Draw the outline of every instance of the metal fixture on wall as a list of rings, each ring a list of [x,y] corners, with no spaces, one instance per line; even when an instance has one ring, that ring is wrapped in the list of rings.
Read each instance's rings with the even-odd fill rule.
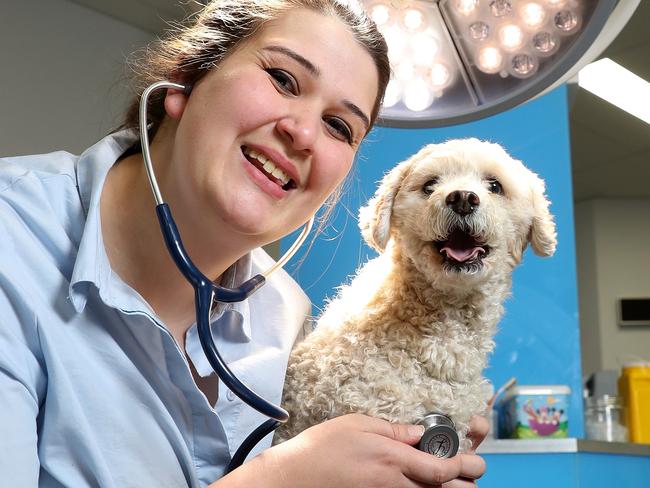
[[[551,89],[575,75],[580,68],[596,58],[621,30],[641,0],[367,0],[364,5],[386,38],[393,73],[385,97],[380,118],[381,125],[400,127],[433,127],[457,124],[485,117],[518,105]]]

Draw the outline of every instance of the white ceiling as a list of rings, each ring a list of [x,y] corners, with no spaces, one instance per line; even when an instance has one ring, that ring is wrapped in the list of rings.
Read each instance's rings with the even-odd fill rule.
[[[574,187],[574,198],[579,201],[595,198],[637,197],[650,198],[650,125],[576,86],[572,86],[570,100],[570,118]],[[624,29],[603,54],[646,80],[650,80],[650,1],[642,0],[638,8]]]
[[[579,201],[595,198],[650,198],[650,125],[596,97],[574,85],[569,85],[570,119],[574,189],[574,200]],[[169,21],[179,20],[195,10],[199,2],[191,0],[71,0],[153,33],[159,33],[167,27]],[[642,0],[635,14],[617,38],[602,56],[610,58],[647,80],[650,80],[650,0]]]

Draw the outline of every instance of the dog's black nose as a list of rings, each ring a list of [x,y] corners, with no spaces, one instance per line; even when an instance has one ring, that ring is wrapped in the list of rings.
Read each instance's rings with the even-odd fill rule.
[[[462,216],[470,214],[479,206],[480,202],[478,195],[470,191],[457,190],[452,192],[447,196],[445,201],[448,207],[449,207],[456,213]]]

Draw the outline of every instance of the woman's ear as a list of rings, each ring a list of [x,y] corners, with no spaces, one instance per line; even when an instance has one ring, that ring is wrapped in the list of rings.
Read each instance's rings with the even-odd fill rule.
[[[183,114],[189,98],[186,91],[172,88],[168,88],[165,96],[164,105],[166,114],[173,119],[179,119]]]

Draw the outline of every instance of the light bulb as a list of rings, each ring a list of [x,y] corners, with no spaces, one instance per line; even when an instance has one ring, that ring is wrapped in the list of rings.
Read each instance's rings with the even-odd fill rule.
[[[486,73],[497,73],[501,68],[503,61],[503,56],[499,49],[492,47],[487,47],[480,50],[478,53],[477,65],[480,70]]]
[[[394,62],[400,59],[407,44],[408,39],[406,33],[396,25],[387,29],[383,32],[388,48],[389,59]]]
[[[425,19],[424,15],[420,10],[411,8],[407,9],[403,15],[402,20],[404,26],[407,31],[413,32],[421,30],[425,25]]]
[[[408,60],[403,60],[394,68],[395,79],[404,82],[411,81],[415,76],[415,67],[411,61],[407,59]]]
[[[470,37],[474,40],[479,41],[483,41],[489,37],[490,28],[487,23],[480,21],[472,23],[469,27]]]
[[[520,27],[513,24],[509,24],[502,27],[499,31],[499,38],[500,42],[504,49],[512,51],[517,49],[523,45],[524,41],[524,34]]]
[[[490,10],[495,17],[501,17],[509,15],[512,11],[512,7],[511,0],[491,0],[489,6],[490,6]]]
[[[438,44],[432,36],[425,34],[419,34],[412,37],[411,44],[412,59],[416,65],[430,65],[438,52]]]
[[[557,28],[564,33],[570,33],[575,30],[578,25],[579,21],[578,15],[569,10],[564,10],[557,13],[554,18],[554,23]]]
[[[521,17],[523,21],[527,26],[532,27],[538,27],[544,22],[546,17],[546,13],[543,7],[536,3],[528,3],[521,8]]]
[[[476,8],[478,4],[478,0],[455,0],[455,6],[457,12],[463,15],[468,15],[472,13]]]
[[[551,33],[542,31],[537,33],[533,36],[532,41],[533,46],[538,53],[543,56],[547,56],[553,53],[559,44],[557,40]]]
[[[388,24],[391,20],[392,9],[390,9],[386,4],[379,3],[372,6],[370,10],[370,16],[377,26],[379,28]]]
[[[538,65],[536,58],[527,54],[518,54],[513,57],[511,61],[510,70],[513,75],[520,78],[525,78],[530,76],[536,72]]]
[[[410,82],[406,85],[403,100],[406,107],[412,111],[417,112],[427,109],[431,104],[433,100],[433,94],[428,85],[423,79],[417,79]]]
[[[446,86],[450,83],[451,79],[451,74],[448,68],[444,65],[440,63],[437,63],[432,66],[431,71],[431,82],[434,87],[438,88],[442,88]]]
[[[401,99],[402,94],[402,90],[401,86],[399,82],[395,80],[390,80],[386,88],[382,105],[385,109],[393,106]]]

